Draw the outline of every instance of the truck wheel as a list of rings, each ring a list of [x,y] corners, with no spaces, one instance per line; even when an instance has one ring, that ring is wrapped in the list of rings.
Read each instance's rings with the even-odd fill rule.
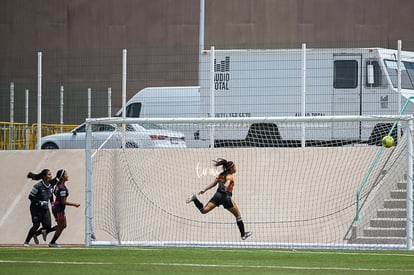
[[[387,135],[388,135],[391,128],[393,124],[391,123],[377,123],[371,133],[370,138],[369,136],[368,144],[371,145],[381,146],[382,144],[382,138]],[[394,139],[396,142],[397,138],[397,128],[395,127],[392,132],[391,135]]]
[[[132,142],[127,142],[125,145],[126,148],[138,148],[140,147],[136,144]]]
[[[248,146],[259,147],[278,147],[282,146],[282,139],[277,125],[272,123],[257,123],[251,125],[247,134],[246,139],[246,143]]]
[[[57,145],[54,143],[49,142],[44,144],[43,144],[41,148],[42,149],[54,149],[52,150],[56,149],[59,149]]]

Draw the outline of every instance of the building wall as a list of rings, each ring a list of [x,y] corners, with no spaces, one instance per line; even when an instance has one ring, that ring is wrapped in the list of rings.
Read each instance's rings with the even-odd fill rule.
[[[258,243],[303,244],[319,244],[340,245],[348,242],[350,227],[353,223],[355,215],[355,195],[359,185],[378,150],[376,146],[333,148],[304,148],[300,149],[284,148],[207,149],[151,150],[140,149],[101,151],[94,156],[92,176],[92,227],[98,241],[115,242],[115,236],[145,243],[151,241],[173,241],[220,242],[224,243],[241,241],[232,216],[221,207],[203,216],[193,205],[187,205],[185,201],[188,195],[201,189],[208,185],[220,169],[216,170],[211,161],[219,156],[236,162],[237,168],[233,197],[238,204],[247,228],[255,233],[251,240]],[[70,193],[68,201],[81,203],[81,208],[67,207],[68,228],[64,230],[58,244],[83,244],[85,239],[85,152],[81,150],[20,150],[16,151],[0,151],[0,173],[8,176],[8,180],[0,182],[0,187],[8,191],[0,193],[0,245],[22,245],[31,225],[28,195],[36,181],[25,178],[28,172],[38,173],[45,168],[50,169],[54,176],[58,169],[65,169],[69,175],[68,188]],[[373,170],[372,178],[375,182],[383,162],[388,160],[393,151],[387,150],[382,154],[377,167]],[[205,203],[214,195],[214,188],[198,198]],[[382,200],[364,205],[364,209],[372,205],[382,208]],[[162,167],[155,177],[153,167]],[[111,221],[115,214],[117,223]],[[371,186],[371,177],[366,186]],[[228,235],[220,232],[234,232]],[[54,234],[49,234],[48,242]]]
[[[37,80],[37,52],[42,50],[44,61],[43,75],[44,117],[45,122],[59,123],[59,110],[55,110],[59,104],[58,91],[60,85],[65,85],[67,115],[64,122],[74,124],[83,121],[86,115],[86,89],[92,88],[95,107],[92,116],[106,116],[106,87],[112,87],[114,96],[112,104],[114,113],[120,108],[121,72],[121,49],[128,48],[129,77],[126,98],[132,97],[139,89],[150,86],[169,86],[198,85],[199,0],[63,0],[59,1],[49,0],[38,1],[18,0],[3,0],[0,11],[0,121],[9,121],[9,84],[14,81],[16,92],[16,121],[24,122],[24,89],[30,89],[30,102],[36,102]],[[287,48],[298,47],[305,41],[309,47],[386,47],[395,48],[397,39],[403,40],[403,48],[414,50],[413,23],[414,0],[251,0],[205,0],[205,49],[213,45],[217,48],[263,48]],[[30,122],[35,122],[36,108],[31,108],[29,112]],[[91,71],[76,66],[84,63]]]
[[[123,47],[134,45],[198,45],[199,17],[199,0],[154,0],[150,1],[140,0],[67,0],[62,1],[44,0],[41,6],[37,1],[19,0],[3,0],[0,12],[0,36],[2,40],[0,49],[27,48],[70,48]],[[257,45],[298,42],[354,41],[374,41],[413,40],[412,33],[414,2],[409,0],[280,0],[206,0],[205,5],[205,43],[223,46],[239,45],[243,44],[247,47],[256,47]]]

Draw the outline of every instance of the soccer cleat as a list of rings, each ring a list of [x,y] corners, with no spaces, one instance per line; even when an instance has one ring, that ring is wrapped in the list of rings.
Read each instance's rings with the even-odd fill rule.
[[[42,237],[45,242],[46,242],[47,232],[47,230],[46,229],[42,229]]]
[[[48,246],[52,248],[57,248],[60,246],[56,243],[49,243],[49,245]]]
[[[196,195],[193,193],[191,196],[186,199],[186,202],[187,204],[192,202],[193,201],[197,199]]]
[[[38,245],[39,243],[39,241],[36,234],[34,236],[33,234],[33,239],[35,244]]]
[[[246,231],[248,232],[244,232],[246,233],[242,236],[241,237],[242,240],[245,240],[253,234],[254,233],[250,231]]]
[[[25,242],[23,245],[23,247],[30,247],[29,243]]]

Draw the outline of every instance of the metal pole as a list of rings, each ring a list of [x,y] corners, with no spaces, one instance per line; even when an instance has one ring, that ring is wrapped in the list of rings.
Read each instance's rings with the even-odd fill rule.
[[[27,88],[25,91],[25,149],[28,150],[29,148],[29,130],[28,126],[29,118],[29,91]]]
[[[200,0],[200,7],[199,30],[199,53],[198,51],[199,59],[198,78],[198,84],[200,87],[201,75],[201,61],[202,53],[204,49],[204,31],[205,11],[205,2],[204,0]]]
[[[126,118],[126,87],[127,67],[127,50],[125,49],[123,49],[122,68],[122,110],[123,118]],[[125,148],[126,138],[125,136],[126,132],[125,128],[125,124],[122,124],[122,148]]]
[[[42,101],[42,52],[38,52],[38,80],[37,107],[37,147],[36,149],[40,150],[41,148],[41,141],[42,115],[41,117],[42,111],[42,105],[41,107]]]
[[[9,149],[13,150],[14,148],[14,82],[10,82],[10,115],[9,140]]]
[[[211,45],[210,56],[210,117],[214,118],[215,116],[215,97],[214,99],[215,93],[215,84],[214,80],[215,74],[214,62],[215,58],[215,47]],[[211,126],[210,131],[210,148],[214,148],[214,134],[215,136],[214,130],[215,132],[214,126]]]
[[[14,82],[10,82],[10,122],[13,123],[14,123]]]
[[[407,134],[407,171],[406,194],[406,227],[407,247],[408,251],[412,249],[413,241],[413,184],[413,146],[412,139],[413,121],[412,119],[408,121]]]
[[[127,69],[126,65],[127,59],[127,50],[125,49],[123,49],[122,64],[122,117],[125,118],[126,116],[126,83]]]
[[[302,66],[301,71],[302,69],[301,84],[301,91],[302,89],[301,96],[301,116],[305,118],[306,110],[306,45],[304,42],[302,45]],[[306,146],[305,127],[305,123],[301,123],[301,147],[305,147]]]
[[[63,131],[64,115],[64,85],[60,86],[60,126],[61,124],[60,130],[61,134]]]
[[[397,61],[397,83],[398,99],[397,104],[398,114],[401,110],[401,102],[402,98],[401,89],[401,58],[402,44],[401,40],[398,40],[398,44]],[[401,123],[402,122],[398,121],[397,126],[397,138],[398,140],[401,136]]]
[[[91,150],[91,141],[92,137],[91,124],[86,122],[86,138],[85,161],[85,168],[86,172],[85,179],[85,245],[90,247],[91,243],[92,228],[91,223],[91,202],[92,198],[91,187],[92,173]]]
[[[88,96],[87,94],[88,98],[88,118],[91,118],[91,88],[88,88]]]
[[[111,107],[112,109],[111,97],[112,93],[111,88],[108,88],[108,117],[111,117]]]

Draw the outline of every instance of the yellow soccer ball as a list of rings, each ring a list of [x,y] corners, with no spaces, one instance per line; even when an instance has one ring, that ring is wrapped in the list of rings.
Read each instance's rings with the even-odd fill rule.
[[[394,141],[393,137],[389,136],[384,136],[382,140],[382,144],[385,148],[389,148],[393,146],[394,142]]]

